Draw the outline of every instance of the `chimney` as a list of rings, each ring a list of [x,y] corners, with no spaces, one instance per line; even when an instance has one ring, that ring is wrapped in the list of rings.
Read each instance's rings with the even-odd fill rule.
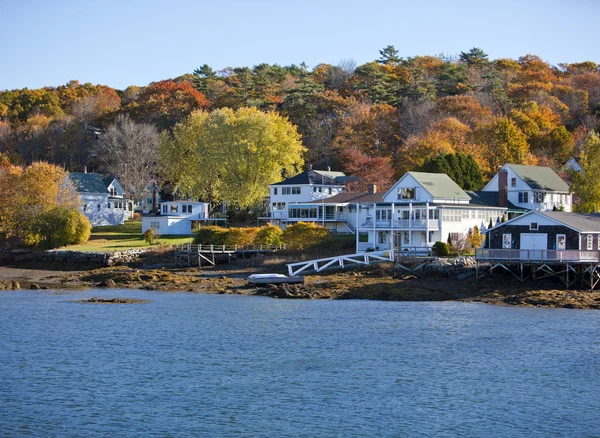
[[[87,173],[87,165],[85,165],[84,168],[84,173],[88,174]]]
[[[153,198],[152,213],[157,213],[158,205],[158,187],[156,183],[154,183],[153,188]]]
[[[329,165],[327,168],[328,173],[329,172],[331,171],[331,167]]]
[[[377,185],[375,184],[371,184],[369,187],[369,192],[370,194],[374,194],[377,193]]]
[[[498,173],[498,197],[499,201],[498,202],[500,207],[507,207],[508,187],[508,173],[506,169],[501,169]]]
[[[311,171],[312,171],[312,164],[309,163],[308,166],[308,170]]]

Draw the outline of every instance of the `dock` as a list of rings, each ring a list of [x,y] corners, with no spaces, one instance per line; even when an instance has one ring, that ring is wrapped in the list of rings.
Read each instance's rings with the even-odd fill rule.
[[[228,263],[233,258],[244,258],[259,255],[269,254],[285,248],[285,245],[204,245],[184,244],[176,248],[175,253],[175,262],[178,267],[190,267],[196,265],[201,268],[203,262],[209,265],[215,266],[218,258],[227,258]]]
[[[499,269],[508,272],[521,282],[528,280],[539,280],[550,277],[559,278],[568,290],[577,284],[582,289],[594,290],[600,281],[600,251],[588,250],[538,250],[504,249],[493,249],[477,248],[475,252],[476,266],[476,280]]]

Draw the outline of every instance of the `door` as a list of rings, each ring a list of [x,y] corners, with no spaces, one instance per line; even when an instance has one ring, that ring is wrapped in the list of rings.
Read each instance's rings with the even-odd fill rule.
[[[543,251],[547,250],[547,234],[543,233],[522,233],[520,236],[521,259],[538,260],[543,260]]]

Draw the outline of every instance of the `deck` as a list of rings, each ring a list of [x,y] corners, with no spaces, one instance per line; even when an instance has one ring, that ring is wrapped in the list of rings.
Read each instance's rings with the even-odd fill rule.
[[[272,253],[285,248],[285,245],[204,245],[184,244],[176,248],[175,253],[175,261],[178,266],[191,266],[197,262],[198,266],[202,268],[202,261],[214,266],[216,263],[216,257],[226,255],[229,262],[234,257],[243,257],[261,254]]]

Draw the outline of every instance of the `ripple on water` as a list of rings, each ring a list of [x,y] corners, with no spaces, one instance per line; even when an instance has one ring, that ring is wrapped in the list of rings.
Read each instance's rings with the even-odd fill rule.
[[[143,306],[85,306],[67,302],[64,296],[24,292],[0,295],[0,431],[9,435],[96,435],[397,436],[408,435],[453,436],[591,436],[598,432],[600,365],[599,312],[498,307],[463,303],[398,303],[359,301],[287,301],[253,297],[133,291],[114,291],[115,295],[153,301]],[[68,299],[88,299],[100,292],[92,290],[69,295]]]

